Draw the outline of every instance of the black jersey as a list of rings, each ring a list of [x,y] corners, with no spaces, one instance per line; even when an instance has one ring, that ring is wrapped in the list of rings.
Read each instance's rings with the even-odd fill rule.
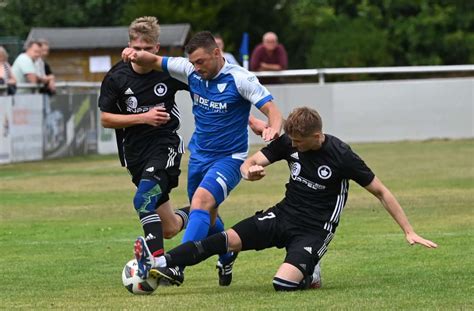
[[[134,71],[130,63],[119,62],[107,73],[102,83],[98,104],[101,111],[117,114],[136,114],[143,113],[154,107],[165,107],[170,116],[170,120],[165,124],[156,127],[144,124],[116,130],[119,155],[123,166],[131,166],[145,160],[156,152],[160,145],[167,144],[175,146],[182,145],[178,149],[184,152],[184,148],[181,137],[176,133],[180,126],[180,114],[175,101],[175,93],[179,90],[188,90],[187,85],[172,78],[168,74],[157,71],[152,71],[146,74],[139,74]]]
[[[350,147],[335,136],[325,134],[325,140],[321,148],[316,151],[312,150],[304,152],[299,152],[294,148],[288,136],[285,134],[261,150],[270,162],[281,160],[287,160],[290,170],[290,177],[286,187],[285,198],[277,205],[280,213],[291,228],[321,228],[334,233],[342,211],[347,200],[349,187],[349,179],[353,180],[363,187],[368,186],[375,176],[360,157],[352,151]]]

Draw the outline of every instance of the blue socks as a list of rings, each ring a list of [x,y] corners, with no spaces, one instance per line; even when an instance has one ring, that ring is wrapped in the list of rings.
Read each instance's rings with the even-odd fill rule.
[[[182,242],[194,241],[198,241],[202,240],[207,237],[209,231],[210,223],[210,215],[208,211],[204,210],[192,210],[189,215],[189,219],[187,227],[183,237]]]
[[[210,227],[209,230],[208,236],[210,236],[217,233],[224,231],[224,224],[221,218],[219,216],[215,218],[217,219],[216,220],[214,226]]]

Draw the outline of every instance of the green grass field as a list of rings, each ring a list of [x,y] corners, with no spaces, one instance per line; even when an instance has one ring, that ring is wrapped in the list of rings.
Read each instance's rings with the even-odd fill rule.
[[[354,183],[337,234],[322,262],[323,289],[291,293],[275,293],[271,283],[272,277],[284,258],[284,251],[275,249],[242,253],[234,266],[234,281],[228,289],[218,287],[214,258],[186,270],[186,282],[180,287],[161,287],[151,296],[133,296],[121,286],[121,273],[123,266],[132,256],[132,243],[142,231],[131,203],[134,189],[125,170],[121,168],[115,156],[96,156],[0,166],[0,269],[2,277],[0,284],[0,309],[118,309],[193,310],[330,309],[472,310],[474,293],[474,140],[435,141],[368,144],[356,144],[352,146],[398,198],[416,231],[421,235],[438,243],[440,248],[433,250],[407,244],[400,229],[374,197]],[[280,163],[270,167],[264,180],[254,183],[242,182],[220,208],[227,227],[257,211],[271,206],[282,198],[288,171],[286,164]],[[180,187],[171,194],[175,207],[184,206],[187,201],[185,191],[187,157],[185,157]],[[181,235],[166,242],[167,249],[179,243]]]

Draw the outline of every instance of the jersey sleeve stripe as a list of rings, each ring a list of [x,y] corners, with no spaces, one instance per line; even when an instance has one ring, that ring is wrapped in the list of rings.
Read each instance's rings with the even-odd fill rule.
[[[256,103],[255,104],[256,108],[260,109],[261,107],[269,101],[273,100],[273,96],[271,95],[267,95],[267,96],[263,98]]]
[[[168,59],[170,58],[166,57],[162,57],[162,62],[161,66],[163,71],[167,73],[169,73],[168,68]]]

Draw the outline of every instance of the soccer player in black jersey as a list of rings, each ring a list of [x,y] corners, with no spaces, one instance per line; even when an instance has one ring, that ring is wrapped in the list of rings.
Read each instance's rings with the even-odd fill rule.
[[[164,262],[163,237],[170,238],[178,233],[186,224],[188,216],[185,209],[177,210],[174,214],[169,201],[169,194],[172,188],[177,187],[180,171],[179,166],[184,149],[183,142],[177,131],[180,126],[180,114],[175,101],[175,93],[180,90],[187,90],[187,85],[172,78],[168,74],[144,68],[134,63],[119,62],[109,71],[102,82],[99,103],[102,126],[116,129],[118,150],[122,165],[127,167],[137,188],[133,202],[145,234],[137,240],[135,249],[141,277],[146,278],[150,267]],[[159,49],[159,26],[156,17],[140,17],[133,21],[129,28],[129,47],[139,51],[144,50],[156,54]],[[144,254],[153,255],[142,258]]]
[[[284,126],[286,133],[246,160],[241,167],[242,178],[252,181],[259,180],[265,176],[264,167],[279,160],[287,160],[291,172],[284,199],[265,212],[261,212],[238,223],[224,233],[219,233],[197,242],[187,242],[168,252],[165,256],[168,267],[152,270],[152,275],[170,280],[174,285],[180,285],[184,280],[182,275],[171,267],[197,264],[212,255],[231,251],[260,250],[271,247],[286,248],[286,257],[273,279],[273,285],[276,291],[288,291],[316,287],[320,284],[318,263],[327,250],[328,246],[334,235],[348,195],[350,178],[378,198],[384,207],[399,225],[405,234],[406,240],[411,244],[420,244],[430,248],[436,248],[437,244],[423,238],[415,233],[398,201],[351,148],[335,136],[322,133],[322,121],[317,111],[305,107],[295,109],[289,116]]]

